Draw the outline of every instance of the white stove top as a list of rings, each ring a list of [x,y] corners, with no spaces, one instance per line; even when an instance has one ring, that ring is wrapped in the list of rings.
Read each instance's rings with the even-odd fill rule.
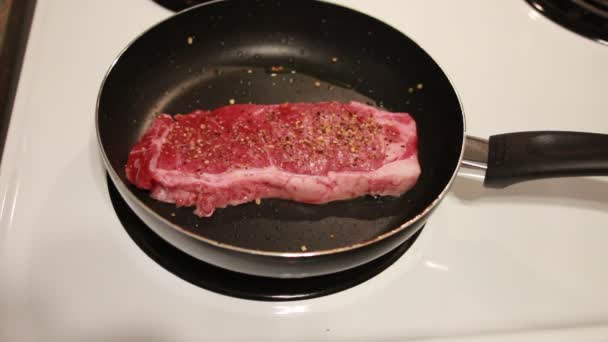
[[[429,222],[416,243],[398,262],[371,280],[343,292],[311,300],[276,303],[236,299],[200,289],[170,274],[146,256],[129,237],[113,212],[94,135],[94,114],[97,92],[106,69],[122,48],[143,30],[172,14],[149,0],[121,1],[39,0],[0,171],[0,341],[249,341],[542,341],[601,341],[608,335],[608,180],[595,178],[549,180],[521,184],[505,190],[485,190],[479,182],[461,177]],[[608,133],[608,47],[578,36],[545,19],[522,0],[485,1],[395,0],[356,1],[334,0],[376,16],[408,34],[435,58],[452,80],[465,106],[469,133],[481,136],[517,130],[556,129]]]

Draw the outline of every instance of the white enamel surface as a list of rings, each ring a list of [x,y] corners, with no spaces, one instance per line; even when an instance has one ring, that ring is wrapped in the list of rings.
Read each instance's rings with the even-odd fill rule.
[[[122,230],[109,201],[101,162],[96,150],[93,119],[97,91],[108,64],[131,39],[147,27],[170,14],[148,0],[111,1],[39,0],[0,173],[0,341],[252,341],[419,341],[602,341],[608,336],[608,226],[608,182],[597,178],[542,181],[518,185],[504,191],[484,190],[478,182],[460,178],[409,253],[381,275],[353,289],[324,298],[290,303],[268,303],[240,300],[201,290],[169,274],[143,254]],[[401,29],[424,47],[441,64],[457,88],[467,114],[468,131],[480,136],[515,130],[548,129],[584,130],[607,133],[608,48],[566,31],[533,12],[522,0],[335,1],[361,9]]]

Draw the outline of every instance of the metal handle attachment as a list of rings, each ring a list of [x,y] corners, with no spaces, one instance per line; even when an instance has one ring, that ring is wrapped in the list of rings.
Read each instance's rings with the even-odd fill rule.
[[[487,139],[470,136],[466,136],[465,143],[465,147],[463,159],[461,163],[461,173],[466,176],[482,180],[485,178],[485,174],[487,170],[487,166],[489,149],[489,143]]]

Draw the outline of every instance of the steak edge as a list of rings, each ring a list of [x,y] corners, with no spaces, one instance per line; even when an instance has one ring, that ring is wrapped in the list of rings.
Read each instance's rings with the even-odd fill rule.
[[[351,199],[365,195],[399,196],[415,185],[421,172],[418,159],[416,123],[408,113],[392,113],[359,103],[320,102],[316,103],[293,103],[270,105],[230,105],[210,111],[197,110],[189,114],[171,116],[167,114],[160,114],[130,152],[125,169],[128,180],[139,188],[149,190],[154,199],[182,206],[196,206],[194,213],[201,217],[211,216],[215,209],[232,206],[265,198],[279,198],[312,204]]]

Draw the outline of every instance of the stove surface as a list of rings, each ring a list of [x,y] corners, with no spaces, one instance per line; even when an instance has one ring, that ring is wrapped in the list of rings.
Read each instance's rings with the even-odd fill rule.
[[[121,228],[107,190],[105,174],[96,145],[94,117],[97,92],[106,71],[117,54],[139,33],[173,13],[149,0],[91,2],[38,0],[33,25],[0,171],[0,341],[226,341],[311,341],[599,341],[608,336],[608,248],[608,180],[601,178],[560,179],[523,183],[504,190],[485,190],[479,181],[463,174],[405,256],[368,281],[344,291],[314,299],[280,303],[245,300],[206,291],[171,274],[147,256]],[[401,30],[427,50],[444,69],[458,91],[466,113],[468,133],[480,136],[512,131],[545,129],[608,132],[605,91],[608,87],[608,48],[574,33],[547,19],[523,0],[503,1],[378,0],[374,1],[333,0],[373,15]]]

